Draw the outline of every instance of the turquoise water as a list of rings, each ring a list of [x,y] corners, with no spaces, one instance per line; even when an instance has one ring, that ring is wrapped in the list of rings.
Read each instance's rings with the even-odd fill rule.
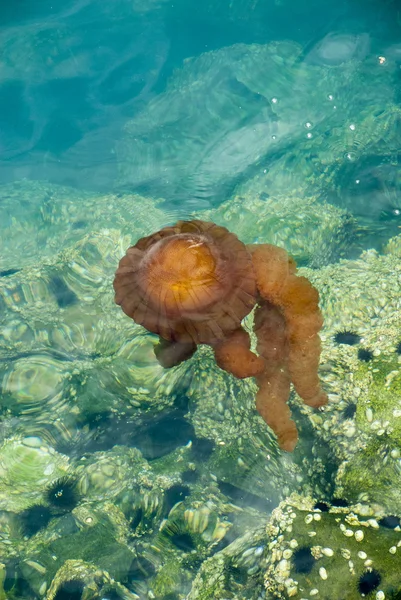
[[[373,0],[325,3],[314,0],[206,0],[200,4],[186,0],[66,0],[19,1],[0,6],[0,600],[156,599],[160,600],[401,599],[401,292],[401,142],[401,11],[396,1]],[[114,300],[113,279],[120,260],[131,245],[181,219],[211,221],[232,231],[245,244],[272,244],[286,250],[319,293],[322,319],[319,377],[329,403],[314,410],[292,388],[289,403],[300,437],[293,453],[281,450],[276,435],[254,408],[258,389],[255,378],[238,379],[217,366],[211,347],[202,344],[192,358],[166,370],[153,353],[158,337],[126,316]],[[255,350],[251,313],[243,321]]]

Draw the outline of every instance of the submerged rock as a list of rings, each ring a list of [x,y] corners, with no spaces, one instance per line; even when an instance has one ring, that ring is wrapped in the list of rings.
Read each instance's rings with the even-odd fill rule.
[[[401,432],[400,424],[401,408],[399,402],[401,377],[399,355],[401,332],[399,316],[401,275],[399,263],[400,235],[389,243],[385,256],[373,251],[364,252],[356,261],[342,261],[337,265],[330,265],[310,275],[319,290],[325,323],[322,332],[323,346],[321,374],[329,394],[329,403],[321,413],[310,418],[317,436],[327,441],[338,465],[335,483],[338,495],[352,502],[369,502],[374,504],[378,513],[401,514],[400,475]],[[346,343],[352,339],[357,343]]]
[[[331,507],[328,511],[323,512],[315,507],[316,499],[299,497],[293,495],[275,509],[267,527],[268,549],[266,556],[265,586],[268,593],[281,598],[318,596],[333,600],[343,597],[356,600],[372,591],[377,594],[380,590],[385,598],[399,594],[401,590],[398,573],[399,532],[389,530],[380,527],[374,517],[374,510],[367,505],[356,505],[344,508]]]
[[[131,205],[141,201],[137,196],[90,196],[88,221],[57,244],[57,234],[70,219],[64,212],[54,222],[53,252],[38,250],[33,265],[23,266],[0,277],[0,378],[2,389],[2,436],[6,438],[0,452],[0,475],[5,491],[0,497],[0,547],[6,560],[6,591],[27,598],[44,590],[55,598],[73,589],[114,597],[172,597],[185,593],[194,598],[261,597],[265,578],[275,593],[289,593],[281,575],[288,570],[295,582],[316,575],[316,586],[329,584],[334,563],[305,551],[299,555],[300,577],[293,577],[291,559],[273,552],[308,514],[316,511],[292,498],[270,521],[274,525],[281,513],[291,514],[284,533],[264,532],[271,511],[291,493],[310,494],[328,508],[327,527],[333,527],[336,518],[353,531],[354,544],[360,544],[360,531],[381,549],[397,532],[401,504],[398,491],[401,431],[398,426],[400,270],[401,238],[392,239],[382,256],[372,249],[353,260],[344,260],[358,231],[353,218],[344,210],[302,195],[262,195],[261,179],[255,176],[237,197],[214,211],[204,210],[201,218],[218,219],[249,242],[274,242],[287,248],[299,262],[315,267],[304,271],[320,292],[324,319],[321,373],[331,403],[318,413],[298,404],[294,393],[290,402],[300,428],[300,444],[292,456],[281,452],[273,435],[254,409],[256,386],[252,380],[239,381],[218,369],[208,348],[202,347],[189,361],[173,369],[163,371],[152,352],[156,339],[123,316],[114,303],[111,283],[118,260],[131,242],[153,228],[152,220],[170,223],[172,215],[161,210],[156,202],[147,199],[135,220]],[[365,590],[366,573],[377,571],[383,586],[393,582],[393,571],[375,556],[371,565],[350,557],[345,576],[351,581],[351,559]],[[64,476],[72,477],[79,496],[68,507],[49,499],[48,489]],[[61,197],[52,185],[55,198],[64,198],[70,209],[85,212],[86,195],[79,209],[79,196],[63,188]],[[368,506],[335,512],[333,496],[341,503]],[[13,187],[14,199],[20,191],[21,202],[29,200],[29,186]],[[106,226],[105,206],[118,217],[116,226]],[[368,518],[388,525],[362,525],[363,510]],[[41,198],[48,186],[35,183],[34,188]],[[15,228],[25,231],[23,213]],[[359,524],[347,523],[354,511]],[[344,536],[338,525],[333,538]],[[324,541],[316,546],[335,549]],[[252,316],[244,325],[250,329]],[[15,255],[24,258],[22,248]]]
[[[293,42],[273,42],[268,45],[237,45],[201,55],[195,59],[189,59],[182,68],[174,73],[165,92],[150,102],[146,109],[127,124],[125,139],[117,145],[121,167],[121,185],[126,189],[142,189],[182,205],[188,210],[195,206],[215,204],[232,191],[236,184],[243,180],[269,156],[276,154],[306,134],[302,120],[317,123],[332,115],[332,108],[326,94],[333,93],[333,86],[324,80],[319,69],[304,66],[299,60],[303,49]]]
[[[55,479],[67,474],[69,470],[69,461],[67,456],[58,453],[42,439],[38,437],[28,436],[23,438],[19,437],[9,438],[0,446],[0,510],[18,511],[41,499],[42,489]]]
[[[372,158],[393,164],[400,144],[397,88],[394,82],[398,67],[393,61],[383,63],[369,53],[369,35],[330,33],[308,53],[296,43],[281,41],[263,45],[236,45],[189,59],[170,78],[165,92],[154,99],[125,126],[125,134],[117,146],[121,168],[120,181],[122,189],[142,191],[165,198],[170,206],[179,204],[187,212],[202,205],[206,208],[215,207],[232,195],[244,198],[246,189],[276,197],[316,197],[335,202],[350,213],[354,211],[352,188],[356,179],[363,182],[364,165]],[[365,247],[380,246],[387,234],[378,223],[371,223],[371,235]],[[361,196],[355,215],[366,225],[365,215],[370,213],[369,198]],[[375,240],[378,230],[383,238]]]
[[[321,40],[310,50],[305,58],[306,61],[315,64],[330,66],[339,66],[351,61],[359,61],[364,59],[367,55],[369,51],[370,40],[368,33],[356,34],[350,34],[335,32],[328,34]]]
[[[263,567],[265,563],[267,550],[266,541],[265,524],[260,524],[256,527],[249,527],[245,534],[204,562],[195,579],[190,592],[187,596],[188,600],[207,600],[211,598],[247,598],[251,600],[256,600],[264,595],[263,582]]]
[[[101,195],[42,182],[23,180],[16,183],[0,186],[0,232],[0,275],[1,279],[11,275],[22,267],[37,266],[45,261],[53,262],[54,256],[76,243],[81,243],[85,233],[102,232],[107,235],[106,230],[119,228],[120,243],[122,242],[120,253],[131,239],[159,229],[165,224],[166,214],[160,210],[158,201],[136,196],[111,194]],[[105,248],[92,248],[97,242],[87,243],[83,242],[75,268],[80,270],[80,275],[84,277],[90,264],[94,268],[96,260],[105,259],[111,248],[109,243]],[[99,278],[105,266],[104,261],[100,271],[91,272],[92,277]],[[126,242],[123,236],[129,236]]]
[[[306,265],[314,268],[336,261],[343,255],[352,252],[362,243],[362,232],[358,230],[357,223],[350,213],[327,203],[323,203],[314,197],[306,197],[301,194],[293,196],[269,193],[269,188],[261,175],[241,186],[241,193],[220,205],[217,209],[199,212],[200,218],[213,221],[230,229],[245,243],[255,244],[260,243],[269,243],[285,248],[299,266]]]
[[[357,600],[370,592],[382,592],[386,597],[401,592],[398,574],[399,531],[392,530],[378,523],[374,517],[374,509],[367,505],[360,505],[341,507],[320,502],[313,498],[294,494],[279,504],[265,525],[248,529],[247,533],[205,561],[194,581],[188,600],[207,600],[211,598],[248,598],[254,600],[263,597],[283,599],[320,596],[332,600],[344,597]]]

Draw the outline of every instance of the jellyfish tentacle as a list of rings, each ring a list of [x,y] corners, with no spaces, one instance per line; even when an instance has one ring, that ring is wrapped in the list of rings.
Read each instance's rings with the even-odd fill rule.
[[[327,403],[327,396],[321,388],[318,371],[321,349],[321,342],[319,334],[323,321],[319,307],[319,293],[305,277],[296,276],[291,274],[282,289],[280,301],[286,320],[289,333],[290,342],[289,359],[288,364],[292,382],[297,392],[304,402],[312,407],[317,408]]]
[[[194,343],[188,343],[168,341],[163,338],[160,338],[154,349],[155,354],[160,364],[165,368],[170,368],[176,366],[192,357],[197,349],[197,345]]]
[[[318,373],[319,360],[321,345],[319,335],[314,335],[308,339],[291,343],[288,363],[291,379],[295,389],[298,394],[306,404],[314,408],[320,407],[326,404],[328,400],[327,395],[321,388]]]
[[[252,256],[254,269],[258,291],[263,300],[276,304],[280,297],[281,291],[288,277],[294,269],[294,261],[290,259],[287,253],[284,249],[268,244],[261,244],[259,245],[251,245],[247,246]]]
[[[319,334],[323,321],[319,306],[319,293],[306,278],[297,275],[295,261],[282,249],[267,244],[248,246],[252,256],[256,280],[261,299],[255,314],[255,332],[258,338],[257,351],[266,359],[267,369],[258,379],[259,389],[256,401],[258,410],[277,435],[280,446],[284,449],[290,449],[296,442],[297,437],[295,424],[291,421],[289,408],[286,404],[290,391],[290,382],[292,382],[297,393],[307,405],[316,408],[324,405],[327,401],[327,396],[321,388],[318,374],[321,346]],[[279,339],[279,331],[283,331],[283,340]]]
[[[272,370],[268,373],[266,372],[259,380],[259,389],[256,396],[256,408],[260,415],[277,436],[280,447],[289,452],[293,451],[298,439],[298,434],[296,424],[291,418],[291,411],[285,400],[289,397],[290,389],[290,377],[288,372],[284,370]]]
[[[258,340],[257,345],[258,352],[265,359],[265,368],[262,374],[257,377],[259,388],[256,398],[256,408],[264,420],[272,429],[277,436],[280,447],[287,451],[292,451],[296,444],[298,437],[296,425],[291,418],[291,412],[287,403],[290,393],[291,378],[288,367],[289,340],[284,316],[278,308],[269,302],[261,301],[255,311],[254,328]]]
[[[250,350],[250,335],[242,328],[238,328],[222,341],[212,345],[215,355],[216,361],[219,367],[239,378],[245,378],[255,376],[263,372],[265,364],[262,358],[258,356]]]

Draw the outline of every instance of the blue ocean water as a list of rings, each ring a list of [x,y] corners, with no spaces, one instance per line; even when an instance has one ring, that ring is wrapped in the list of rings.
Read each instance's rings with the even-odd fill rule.
[[[397,0],[308,0],[102,0],[21,0],[0,5],[0,600],[139,599],[175,600],[324,598],[328,600],[401,598],[401,377],[400,272],[401,240],[401,10]],[[212,221],[231,230],[246,244],[272,244],[286,250],[319,293],[323,319],[319,373],[329,404],[314,411],[292,390],[289,403],[300,437],[294,452],[282,451],[274,433],[255,410],[256,384],[252,378],[239,380],[218,368],[209,346],[201,346],[191,359],[165,370],[154,357],[157,337],[126,316],[114,302],[113,278],[120,259],[131,245],[180,219]],[[252,332],[252,317],[246,317],[245,328]]]

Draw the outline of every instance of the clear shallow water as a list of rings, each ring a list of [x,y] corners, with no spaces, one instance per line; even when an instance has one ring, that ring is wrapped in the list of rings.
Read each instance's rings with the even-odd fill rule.
[[[397,3],[243,2],[215,3],[118,1],[110,3],[83,0],[75,2],[20,3],[0,8],[0,142],[0,598],[151,598],[174,600],[182,598],[398,598],[401,592],[400,576],[400,343],[400,117],[401,17]],[[286,248],[319,291],[324,320],[320,374],[330,404],[316,413],[305,407],[293,392],[290,403],[301,437],[293,454],[281,452],[273,434],[255,411],[255,382],[236,380],[217,368],[209,348],[201,348],[191,360],[171,370],[161,369],[152,353],[156,338],[124,316],[114,303],[112,283],[117,264],[128,246],[180,218],[201,218],[226,226],[246,243],[272,243]]]

